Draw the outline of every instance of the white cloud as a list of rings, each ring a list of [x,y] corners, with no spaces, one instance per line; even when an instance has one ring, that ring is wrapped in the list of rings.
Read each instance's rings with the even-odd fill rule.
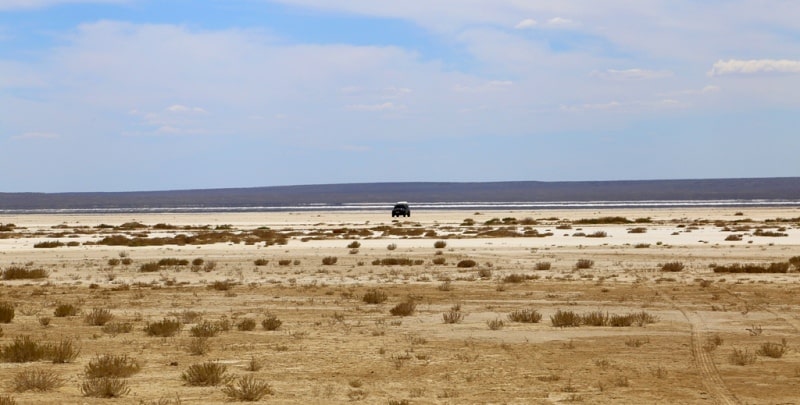
[[[27,9],[36,9],[49,7],[64,4],[78,4],[82,3],[107,4],[120,4],[129,2],[132,0],[2,0],[0,3],[0,11],[6,10]]]
[[[507,80],[494,80],[474,85],[456,84],[453,88],[456,92],[479,93],[485,92],[500,91],[508,89],[514,85],[513,81]]]
[[[555,17],[547,20],[546,26],[554,28],[575,28],[580,26],[581,24],[573,20],[565,18],[559,17]]]
[[[672,72],[667,70],[628,69],[621,70],[610,69],[603,71],[596,71],[592,72],[591,76],[607,80],[644,80],[665,78],[674,76]]]
[[[733,59],[726,61],[720,60],[716,62],[708,73],[709,76],[720,76],[734,74],[742,74],[746,75],[755,74],[783,73],[788,74],[800,74],[800,61],[796,60],[757,59],[755,60],[738,60]]]
[[[168,107],[166,110],[173,113],[197,113],[204,114],[208,112],[204,109],[199,107],[188,107],[180,104],[176,104]]]
[[[533,19],[528,18],[521,21],[514,26],[515,29],[529,29],[534,27],[537,25],[537,21]]]

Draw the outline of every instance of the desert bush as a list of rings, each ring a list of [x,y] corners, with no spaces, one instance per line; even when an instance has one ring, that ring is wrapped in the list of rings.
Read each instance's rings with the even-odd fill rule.
[[[139,272],[157,272],[159,271],[161,266],[156,262],[148,262],[148,263],[141,264],[139,268]]]
[[[88,325],[95,326],[102,326],[113,319],[113,315],[108,309],[102,308],[95,308],[85,316],[84,320]]]
[[[187,370],[182,373],[181,377],[184,382],[191,386],[215,386],[227,383],[231,378],[227,373],[227,366],[215,362],[207,361],[209,362],[200,363],[191,365]]]
[[[505,325],[504,321],[502,319],[496,318],[497,319],[487,321],[487,326],[488,326],[490,330],[498,330],[502,329]]]
[[[230,400],[250,402],[259,401],[264,395],[272,395],[274,392],[268,383],[258,379],[251,375],[247,375],[225,386],[222,391]]]
[[[510,283],[519,283],[523,282],[527,280],[535,280],[540,277],[536,275],[531,275],[519,274],[515,273],[515,274],[506,275],[502,280],[503,282]]]
[[[54,317],[60,317],[75,316],[79,313],[79,309],[76,305],[63,303],[57,305],[54,311]]]
[[[403,258],[392,257],[388,258],[378,259],[373,260],[372,265],[393,266],[398,265],[405,266],[409,266],[413,265],[417,263],[416,261],[408,258]]]
[[[409,316],[413,314],[416,308],[416,304],[413,300],[409,300],[405,301],[406,302],[399,303],[393,307],[390,311],[391,315],[396,316]]]
[[[528,323],[538,323],[541,319],[543,315],[536,310],[532,309],[521,309],[513,311],[507,315],[508,319],[513,322]]]
[[[292,261],[293,260],[287,259],[281,259],[279,260],[278,261],[278,265],[281,266],[287,266],[291,265]]]
[[[74,361],[80,353],[80,349],[72,338],[63,338],[57,342],[47,346],[48,357],[54,364],[65,363],[70,363]]]
[[[62,379],[52,371],[43,369],[36,368],[23,370],[15,374],[11,382],[11,389],[16,392],[34,391],[41,392],[45,392],[54,390],[62,385]]]
[[[0,405],[17,405],[17,404],[14,398],[8,395],[0,395]]]
[[[745,349],[734,348],[729,357],[729,360],[732,364],[742,366],[754,364],[756,360],[756,354],[752,353]]]
[[[617,216],[609,216],[607,217],[594,218],[586,219],[580,219],[573,222],[574,224],[583,225],[611,224],[628,224],[634,222],[626,218]],[[638,219],[636,222],[640,222]]]
[[[370,289],[362,296],[362,301],[368,304],[378,304],[382,303],[386,301],[388,297],[384,291],[376,289]]]
[[[437,257],[433,259],[432,262],[435,265],[445,265],[446,263],[446,258],[442,257]]]
[[[148,322],[144,329],[145,333],[149,336],[164,337],[170,337],[175,335],[181,329],[182,325],[180,321],[176,319],[165,318],[160,321],[154,322]]]
[[[535,265],[535,270],[550,270],[551,268],[551,263],[549,262],[537,262]]]
[[[492,276],[492,270],[488,268],[482,268],[478,270],[478,276],[483,279],[490,279]]]
[[[118,398],[128,394],[130,391],[127,381],[123,379],[112,377],[104,377],[100,378],[94,378],[86,379],[81,385],[81,393],[85,396],[89,397],[108,398]]]
[[[360,248],[361,244],[361,243],[357,241],[353,241],[346,246],[351,249],[356,249]]]
[[[551,322],[554,327],[575,327],[580,326],[581,322],[581,317],[574,312],[569,310],[563,311],[559,308],[550,318]]]
[[[194,337],[189,340],[189,342],[186,346],[187,351],[192,355],[196,355],[198,356],[206,354],[210,349],[209,337]]]
[[[277,330],[282,324],[282,321],[278,319],[275,315],[268,315],[261,323],[264,330],[271,331]]]
[[[121,264],[126,266],[132,264],[133,262],[133,260],[132,259],[128,257],[125,257],[121,259]]]
[[[261,258],[255,260],[254,263],[257,266],[266,266],[269,262],[269,260]]]
[[[107,261],[108,265],[113,267],[119,265],[121,262],[121,260],[117,258],[112,258]]]
[[[453,286],[451,281],[447,280],[436,286],[439,291],[451,291],[453,290]]]
[[[462,312],[458,310],[453,309],[448,312],[443,313],[443,322],[446,324],[454,324],[459,323],[463,320],[464,316]]]
[[[41,326],[45,327],[49,326],[51,319],[50,317],[46,316],[41,316],[37,318],[38,321]]]
[[[783,340],[782,343],[773,343],[767,342],[762,344],[756,352],[757,355],[764,356],[774,358],[780,358],[787,352],[787,347],[786,340]]]
[[[35,243],[33,247],[36,248],[54,248],[63,247],[65,243],[58,241],[44,241],[36,243]]]
[[[649,248],[651,245],[647,243],[636,243],[638,244],[634,245],[634,248],[640,249],[643,248]]]
[[[237,322],[236,326],[238,330],[243,331],[250,331],[254,330],[256,325],[256,321],[250,318],[245,318]]]
[[[122,333],[131,333],[133,326],[130,322],[111,322],[102,326],[101,330],[105,333],[112,335],[116,335]]]
[[[726,235],[725,241],[742,241],[742,236],[737,234],[731,234],[727,236]]]
[[[647,228],[641,227],[635,227],[628,230],[628,233],[635,234],[642,234],[647,232]]]
[[[10,323],[14,319],[15,315],[15,310],[13,305],[9,303],[5,302],[0,302],[0,323]]]
[[[458,268],[471,268],[477,266],[477,262],[475,260],[469,259],[465,259],[458,262],[457,265]]]
[[[748,264],[741,264],[737,263],[726,266],[724,265],[712,265],[714,273],[787,273],[790,266],[788,262],[773,262],[768,265]]]
[[[594,261],[586,259],[580,259],[576,262],[575,267],[578,269],[588,269],[594,266]]]
[[[190,336],[197,337],[214,337],[218,335],[220,331],[219,324],[208,321],[204,321],[201,323],[197,324],[190,328]]]
[[[203,258],[196,258],[192,260],[192,265],[195,266],[202,266],[205,262]]]
[[[606,232],[604,231],[597,231],[593,233],[586,235],[586,237],[591,238],[604,238],[608,236]]]
[[[2,274],[2,280],[37,279],[48,278],[48,273],[43,269],[32,269],[24,267],[17,266],[13,266],[4,270]]]
[[[439,240],[434,243],[434,248],[439,249],[443,249],[447,246],[447,242],[443,240]]]
[[[18,336],[14,338],[13,342],[0,347],[0,357],[4,362],[21,363],[38,361],[44,358],[48,355],[48,346],[45,344],[41,344],[35,341],[29,336]]]
[[[84,373],[85,377],[90,379],[105,378],[126,378],[138,373],[141,369],[141,363],[137,360],[126,355],[103,354],[91,359],[84,369]]]
[[[587,313],[580,316],[581,324],[589,326],[605,326],[609,324],[610,319],[609,314],[601,311],[593,311]]]
[[[669,263],[664,263],[661,267],[661,271],[668,272],[678,272],[682,271],[685,267],[683,263],[681,262],[667,262]]]
[[[332,265],[337,263],[338,259],[337,257],[331,256],[327,256],[329,257],[324,257],[322,260],[322,264],[325,265]]]
[[[185,266],[189,264],[189,261],[186,259],[168,258],[164,258],[162,259],[161,259],[157,262],[159,266],[169,267],[180,266]]]

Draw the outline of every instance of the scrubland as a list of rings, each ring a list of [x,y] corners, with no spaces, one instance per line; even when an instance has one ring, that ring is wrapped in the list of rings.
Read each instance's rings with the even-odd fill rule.
[[[0,404],[195,404],[239,402],[412,404],[465,403],[638,403],[790,403],[796,401],[800,374],[800,208],[722,208],[532,211],[415,211],[412,218],[394,219],[384,212],[73,215],[0,215]]]

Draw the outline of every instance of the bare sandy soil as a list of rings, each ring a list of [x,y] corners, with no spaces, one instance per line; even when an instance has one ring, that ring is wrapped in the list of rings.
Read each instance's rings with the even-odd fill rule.
[[[413,217],[394,219],[383,212],[75,215],[0,215],[0,269],[44,270],[46,278],[0,280],[0,301],[15,306],[13,321],[1,324],[0,354],[8,353],[15,340],[27,335],[40,344],[70,341],[81,349],[77,358],[59,365],[46,360],[16,363],[0,355],[0,398],[13,398],[17,404],[82,403],[206,404],[231,402],[222,385],[193,387],[181,377],[193,365],[211,361],[224,365],[232,383],[247,375],[269,384],[272,392],[260,400],[272,403],[367,403],[371,404],[486,403],[692,403],[753,404],[798,403],[800,378],[800,273],[795,265],[784,273],[715,273],[713,266],[785,264],[800,254],[800,208],[692,209],[527,211],[415,211]],[[100,355],[127,355],[142,367],[123,381],[130,391],[116,399],[82,395],[86,367]],[[554,327],[552,318],[559,311],[613,315],[646,314],[654,322],[639,325]],[[15,390],[15,379],[29,370],[47,370],[61,383],[45,392]],[[113,324],[132,326],[127,333],[87,324],[84,317],[95,309],[110,309]],[[166,318],[182,321],[181,331],[171,337],[149,337],[144,327]],[[101,244],[114,234],[127,241],[164,239],[163,245],[131,246]],[[212,233],[218,243],[178,245],[176,235],[192,236]],[[509,320],[513,310],[535,310],[543,316],[537,324]],[[202,343],[194,334],[202,322],[226,329]],[[389,311],[405,301],[417,305],[410,316],[394,316]],[[59,304],[72,304],[80,310],[76,316],[54,316]],[[366,303],[364,296],[374,289],[387,295],[384,303]],[[261,323],[271,315],[282,322],[277,330],[265,330]],[[152,271],[142,271],[143,266],[164,259],[177,259]],[[254,330],[238,330],[247,318],[256,322]],[[782,355],[772,358],[763,350],[768,343]],[[683,265],[679,272],[661,271],[668,263]],[[631,223],[607,223],[611,217],[623,217]],[[46,249],[40,243],[57,241],[64,245]],[[474,260],[474,267],[459,267],[466,260]],[[735,354],[748,365],[734,364]],[[446,324],[445,315],[460,321]],[[577,268],[582,259],[590,267]]]

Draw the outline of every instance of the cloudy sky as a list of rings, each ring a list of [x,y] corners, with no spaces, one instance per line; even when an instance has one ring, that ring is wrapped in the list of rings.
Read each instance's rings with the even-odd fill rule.
[[[793,0],[397,0],[0,0],[0,192],[122,191],[397,181],[548,181],[799,176],[800,170],[800,3]]]

